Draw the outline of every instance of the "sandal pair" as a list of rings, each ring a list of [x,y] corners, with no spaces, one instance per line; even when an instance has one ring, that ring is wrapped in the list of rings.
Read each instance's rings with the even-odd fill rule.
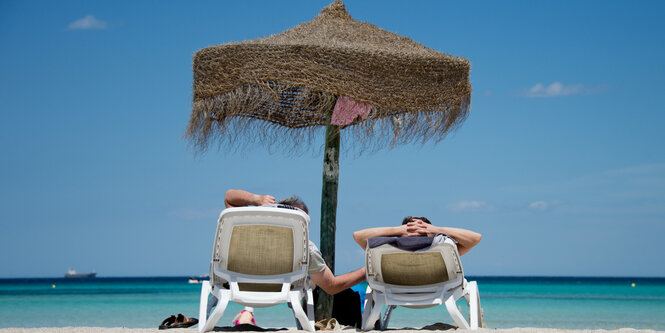
[[[335,318],[327,318],[329,319],[324,319],[319,321],[315,323],[315,328],[316,330],[325,331],[335,331],[340,330],[343,328],[342,327]]]
[[[177,316],[173,315],[163,320],[159,327],[160,330],[164,329],[179,328],[187,328],[197,324],[199,319],[195,318],[189,318],[179,313]]]

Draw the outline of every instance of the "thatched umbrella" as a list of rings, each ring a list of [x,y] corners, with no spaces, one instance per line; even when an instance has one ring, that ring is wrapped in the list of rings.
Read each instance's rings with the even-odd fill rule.
[[[312,143],[313,131],[326,126],[321,214],[321,250],[328,265],[334,270],[334,243],[340,137],[343,132],[345,146],[360,151],[416,142],[439,141],[467,118],[470,102],[469,61],[430,49],[410,39],[351,18],[341,1],[337,0],[325,8],[312,20],[270,37],[209,47],[196,52],[193,63],[194,81],[193,110],[186,135],[198,149],[205,150],[210,142],[217,142],[221,148],[233,150],[246,145],[262,144],[284,150],[300,150]],[[317,317],[330,317],[330,308],[326,305],[326,313],[320,313],[317,306]],[[331,301],[324,296],[324,303]]]

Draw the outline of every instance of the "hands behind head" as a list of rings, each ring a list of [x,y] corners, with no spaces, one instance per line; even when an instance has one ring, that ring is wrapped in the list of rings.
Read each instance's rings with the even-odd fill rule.
[[[255,206],[259,206],[267,204],[273,204],[275,203],[275,199],[273,196],[269,195],[256,195],[256,199],[255,197],[256,202]]]
[[[402,233],[400,236],[404,237],[425,236],[432,237],[436,235],[436,231],[433,230],[433,225],[426,223],[419,219],[413,219],[413,221],[406,224],[407,225],[402,225],[403,229]]]

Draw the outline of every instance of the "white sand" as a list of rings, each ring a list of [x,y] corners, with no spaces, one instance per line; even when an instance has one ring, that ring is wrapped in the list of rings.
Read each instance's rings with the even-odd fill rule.
[[[113,328],[89,327],[73,327],[51,328],[43,327],[45,328],[4,328],[0,329],[0,333],[77,333],[114,333],[118,332],[129,333],[181,333],[186,332],[191,333],[198,332],[196,328],[179,329],[159,330],[156,328],[142,329],[117,327]],[[437,332],[474,333],[593,333],[648,333],[665,332],[665,331],[645,330],[639,330],[626,328],[615,330],[576,330],[545,328],[513,328],[509,329],[480,329],[475,331],[465,330],[431,331],[433,330],[403,329],[399,330],[393,329],[388,330],[389,333],[414,333]],[[307,331],[299,331],[295,329],[290,329],[285,331],[279,331],[277,332],[291,333],[296,332],[303,333]],[[342,333],[361,332],[358,330],[350,329],[336,331]],[[376,333],[381,331],[369,331]]]

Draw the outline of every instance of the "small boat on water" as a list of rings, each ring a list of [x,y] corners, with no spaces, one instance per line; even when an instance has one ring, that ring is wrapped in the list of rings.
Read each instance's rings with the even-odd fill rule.
[[[64,277],[67,278],[95,278],[97,273],[95,272],[84,274],[78,274],[73,268],[69,268],[69,270],[65,273]]]
[[[206,275],[201,275],[197,278],[193,277],[191,277],[188,279],[188,283],[193,284],[197,284],[201,283],[206,280],[209,280],[209,274],[204,274]]]

